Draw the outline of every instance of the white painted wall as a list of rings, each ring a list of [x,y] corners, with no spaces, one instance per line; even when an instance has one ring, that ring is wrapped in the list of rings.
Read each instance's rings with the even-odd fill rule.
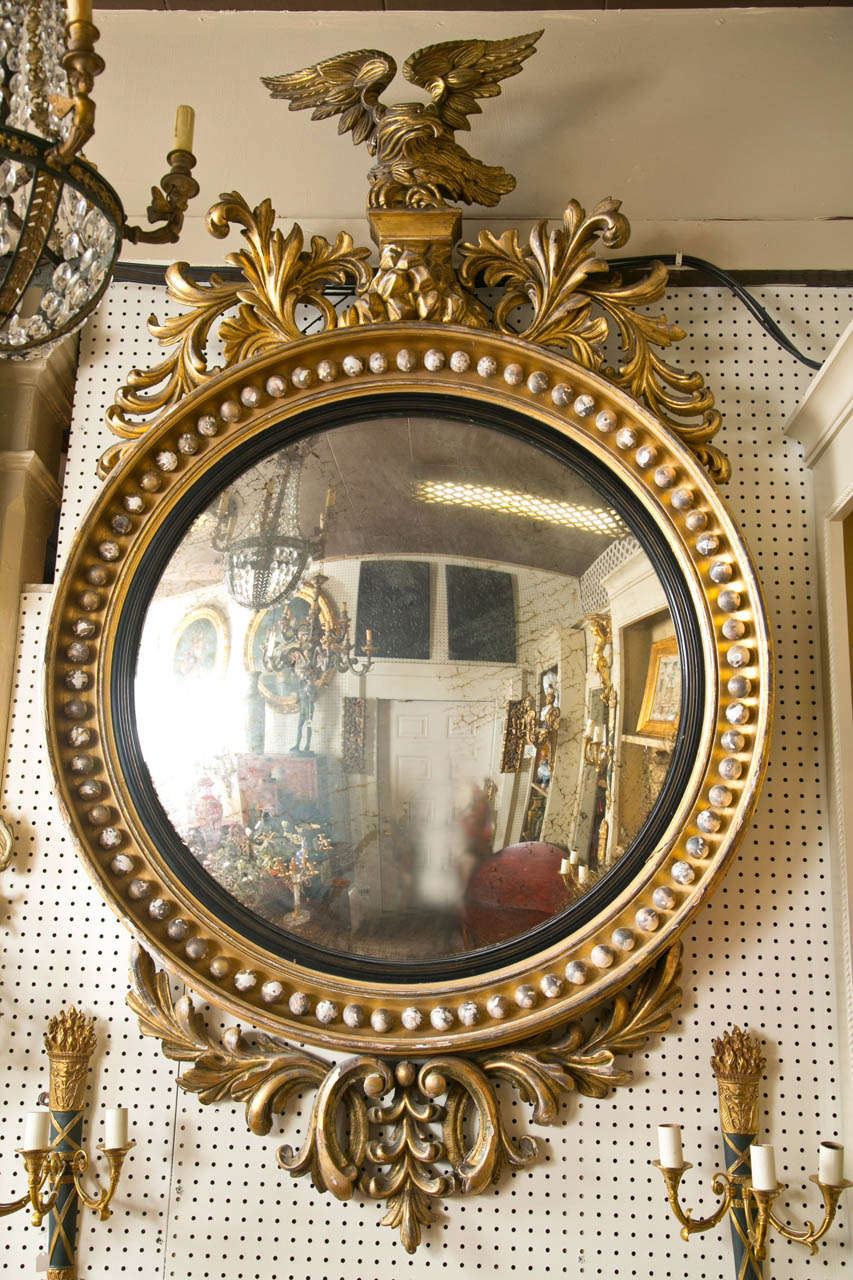
[[[846,8],[571,12],[548,11],[437,13],[425,9],[411,12],[211,13],[97,10],[107,71],[96,81],[97,130],[87,152],[122,195],[132,220],[143,221],[151,184],[162,176],[178,101],[197,107],[196,149],[200,187],[180,248],[124,247],[126,258],[220,263],[223,245],[205,235],[203,217],[220,192],[239,189],[252,204],[269,195],[283,221],[299,220],[307,231],[330,234],[344,225],[365,243],[367,150],[336,134],[336,120],[317,122],[270,98],[258,77],[294,70],[346,50],[375,47],[392,53],[400,68],[411,51],[435,41],[476,36],[502,37],[545,28],[536,53],[459,139],[474,155],[509,168],[519,183],[496,210],[473,209],[465,226],[471,236],[484,224],[499,230],[545,216],[557,219],[573,196],[588,208],[608,194],[620,196],[634,229],[630,252],[689,252],[728,267],[837,268],[853,261],[853,174],[849,159],[849,76],[853,52],[853,12]],[[425,95],[398,75],[384,101],[425,100]]]

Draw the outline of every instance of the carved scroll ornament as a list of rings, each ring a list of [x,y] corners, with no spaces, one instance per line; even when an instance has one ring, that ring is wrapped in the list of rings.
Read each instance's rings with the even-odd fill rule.
[[[601,1099],[633,1078],[615,1059],[635,1052],[667,1028],[680,999],[681,946],[676,944],[627,992],[621,993],[590,1022],[572,1022],[537,1040],[469,1055],[441,1054],[416,1061],[359,1055],[334,1063],[277,1038],[231,1025],[219,1036],[211,1034],[187,991],[175,998],[166,974],[157,970],[150,956],[134,943],[128,1001],[144,1035],[160,1039],[165,1057],[192,1065],[180,1077],[181,1087],[207,1104],[230,1100],[243,1103],[249,1131],[266,1136],[297,1094],[310,1092],[314,1098],[305,1142],[299,1152],[284,1144],[276,1157],[280,1168],[293,1176],[309,1175],[316,1190],[347,1201],[357,1192],[386,1204],[383,1224],[398,1229],[404,1249],[414,1253],[431,1218],[432,1202],[453,1194],[478,1195],[497,1182],[506,1167],[527,1167],[539,1156],[539,1143],[527,1134],[517,1141],[503,1117],[498,1087],[503,1081],[529,1106],[534,1124],[555,1124],[562,1099],[572,1093]]]
[[[247,246],[225,258],[243,277],[234,282],[212,275],[209,283],[195,283],[187,263],[174,263],[166,272],[167,296],[183,309],[161,322],[152,316],[148,327],[170,353],[150,370],[133,370],[107,413],[108,426],[125,441],[144,435],[150,420],[222,371],[258,354],[278,349],[305,336],[295,313],[301,304],[313,314],[313,332],[339,327],[420,319],[516,334],[534,344],[559,350],[641,400],[693,451],[719,483],[731,474],[727,458],[710,443],[722,421],[699,372],[684,373],[657,353],[686,337],[664,314],[646,315],[645,308],[663,296],[669,276],[661,262],[637,279],[626,283],[595,250],[598,242],[608,249],[625,245],[631,231],[617,199],[606,198],[588,215],[575,200],[568,205],[562,226],[549,231],[546,222],[536,224],[525,246],[513,229],[499,237],[482,230],[477,243],[460,246],[458,274],[451,261],[452,238],[422,250],[384,242],[378,267],[370,266],[370,249],[355,246],[351,236],[342,231],[333,244],[317,235],[306,249],[303,230],[295,223],[286,235],[275,224],[275,212],[268,199],[252,210],[240,194],[233,192],[223,195],[207,216],[208,229],[217,239],[226,236],[232,224],[240,225]],[[479,282],[504,291],[491,317],[474,291]],[[224,347],[224,365],[210,364],[207,349],[214,332]],[[117,444],[102,458],[101,473],[106,474],[127,449]],[[609,340],[617,342],[622,356],[616,366],[607,365],[605,351]]]

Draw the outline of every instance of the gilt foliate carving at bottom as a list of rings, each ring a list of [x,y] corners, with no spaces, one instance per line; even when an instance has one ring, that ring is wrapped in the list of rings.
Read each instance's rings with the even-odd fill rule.
[[[573,1092],[600,1099],[632,1080],[631,1072],[617,1063],[617,1057],[637,1052],[650,1038],[665,1031],[680,1000],[681,946],[674,946],[634,984],[585,1020],[569,1023],[536,1040],[469,1054],[440,1054],[415,1061],[389,1059],[377,1054],[360,1054],[334,1063],[278,1038],[233,1026],[213,1035],[187,992],[174,996],[169,978],[140,946],[133,945],[129,1006],[138,1018],[142,1034],[159,1039],[167,1058],[191,1064],[179,1083],[207,1104],[228,1099],[245,1104],[247,1127],[255,1134],[266,1135],[295,1093],[314,1094],[306,1140],[299,1151],[283,1145],[277,1155],[279,1167],[294,1176],[309,1175],[316,1190],[346,1201],[356,1193],[385,1202],[384,1224],[398,1229],[405,1250],[413,1253],[430,1221],[433,1202],[454,1194],[482,1194],[498,1180],[506,1167],[521,1168],[537,1160],[540,1144],[527,1134],[517,1140],[503,1116],[499,1085],[506,1082],[531,1109],[531,1121],[540,1124],[554,1123],[563,1097]]]

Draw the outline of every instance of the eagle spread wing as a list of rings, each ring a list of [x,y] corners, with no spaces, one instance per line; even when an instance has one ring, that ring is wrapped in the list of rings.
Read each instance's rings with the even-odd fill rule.
[[[449,41],[429,46],[412,54],[404,64],[403,73],[408,80],[428,91],[444,123],[453,130],[471,128],[467,116],[482,112],[476,98],[495,97],[501,93],[499,81],[520,72],[524,61],[535,52],[536,41],[544,33],[540,30],[523,36],[494,41],[480,40]]]
[[[396,74],[396,63],[391,56],[380,51],[364,49],[341,54],[299,71],[277,76],[261,77],[263,83],[270,91],[273,98],[290,99],[290,110],[313,109],[311,118],[317,120],[341,114],[338,130],[341,134],[352,130],[354,144],[366,141],[370,149],[377,121],[378,98]]]

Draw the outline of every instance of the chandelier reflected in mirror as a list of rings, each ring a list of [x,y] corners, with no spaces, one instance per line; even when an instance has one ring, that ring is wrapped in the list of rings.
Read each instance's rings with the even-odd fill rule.
[[[315,555],[322,551],[326,516],[324,512],[318,532],[312,537],[303,536],[300,529],[300,492],[303,458],[297,449],[279,455],[275,471],[266,482],[263,497],[243,531],[235,535],[240,515],[240,500],[234,492],[223,493],[217,511],[217,520],[211,541],[214,549],[225,554],[224,574],[226,590],[236,603],[255,612],[265,609],[292,594]]]
[[[188,202],[200,189],[191,174],[196,159],[191,152],[194,114],[189,106],[178,107],[173,146],[167,158],[170,169],[155,189],[147,213],[152,230],[128,225],[119,195],[80,153],[94,133],[95,106],[90,96],[96,76],[105,68],[94,47],[100,33],[92,23],[91,0],[69,0],[67,15],[64,0],[0,0],[0,358],[24,359],[46,354],[54,344],[79,327],[97,306],[110,281],[123,238],[131,242],[176,243]]]
[[[350,635],[351,622],[345,602],[337,619],[325,615],[321,605],[322,588],[328,578],[319,572],[303,585],[311,590],[311,602],[306,618],[298,620],[286,604],[278,623],[270,630],[262,655],[262,662],[267,671],[278,673],[289,667],[293,668],[300,683],[307,683],[315,689],[328,685],[336,674],[350,673],[361,677],[372,669],[375,650],[372,629],[367,629],[360,657]]]

